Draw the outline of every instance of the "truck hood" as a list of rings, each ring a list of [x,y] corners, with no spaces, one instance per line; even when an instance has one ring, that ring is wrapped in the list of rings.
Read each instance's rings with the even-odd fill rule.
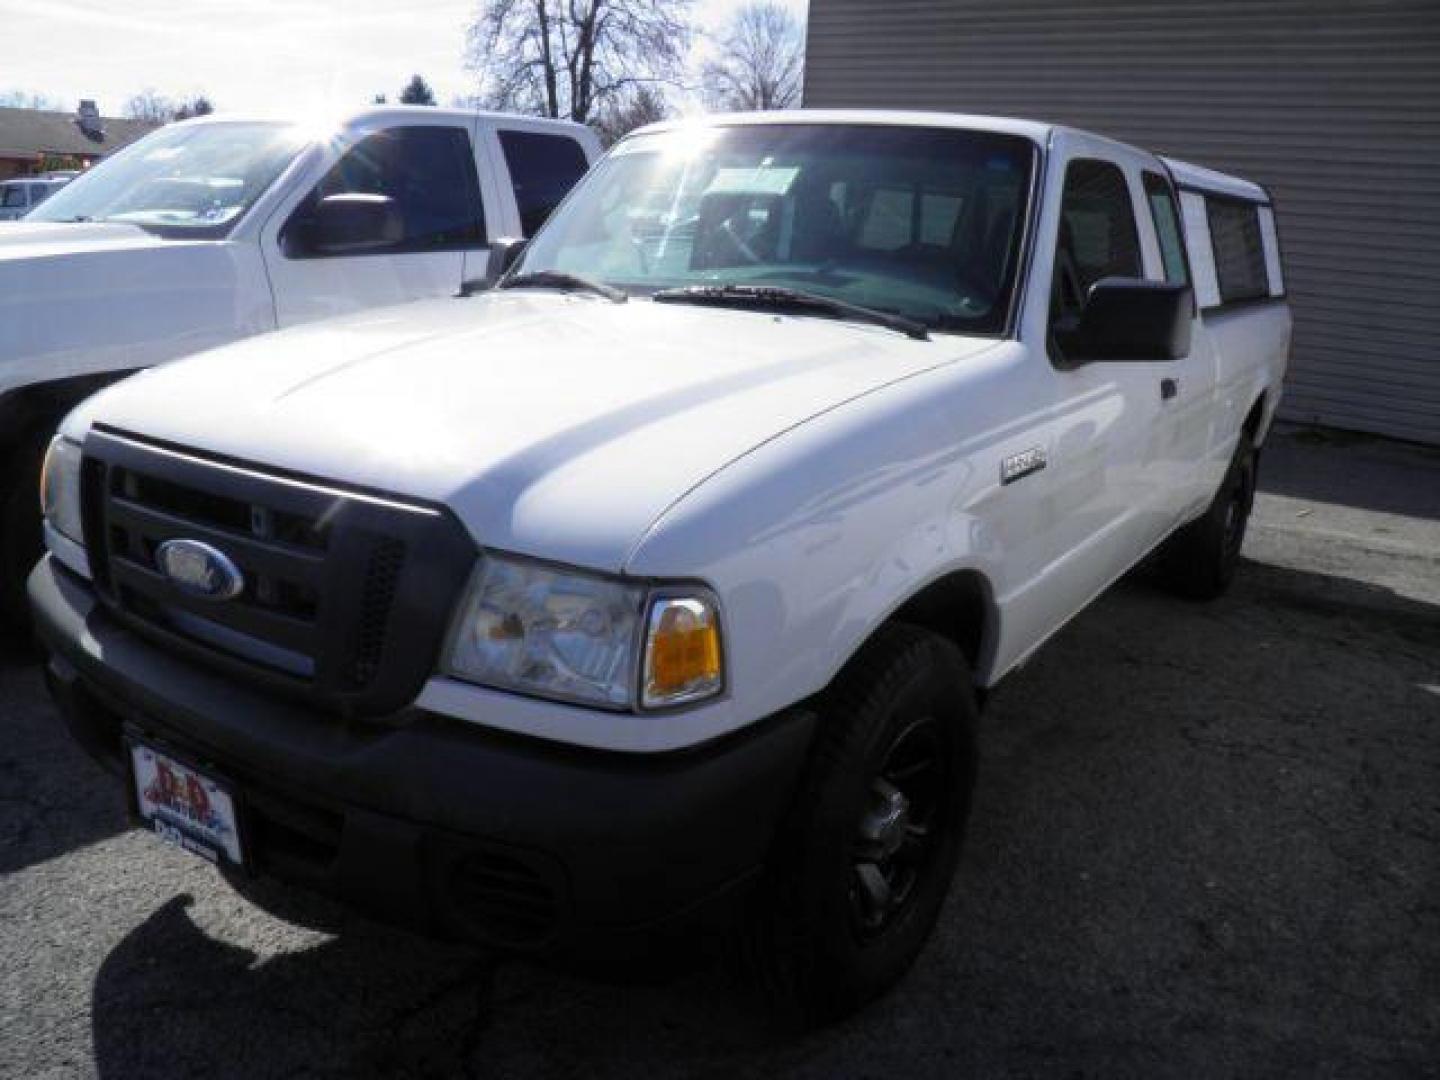
[[[666,508],[728,463],[801,423],[882,386],[994,346],[990,340],[944,337],[918,342],[886,329],[833,321],[632,301],[622,306],[589,296],[519,291],[403,305],[257,338],[137,376],[93,398],[67,421],[66,431],[78,437],[95,422],[185,447],[449,506],[482,545],[605,570],[622,570],[630,551]]]
[[[21,259],[44,258],[118,248],[130,249],[163,247],[168,243],[135,225],[123,223],[43,222],[18,221],[0,231],[0,264]]]
[[[48,223],[23,221],[0,226],[0,393],[27,383],[130,369],[200,351],[273,326],[274,316],[267,289],[246,263],[236,245],[222,241],[165,240],[149,234],[137,226],[118,223]]]

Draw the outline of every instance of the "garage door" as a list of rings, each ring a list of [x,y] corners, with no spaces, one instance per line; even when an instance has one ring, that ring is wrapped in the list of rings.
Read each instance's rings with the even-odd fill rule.
[[[1297,331],[1284,411],[1291,418],[1440,444],[1440,4],[1433,0],[1005,0],[811,0],[805,104],[810,107],[896,107],[1015,115],[1087,127],[1168,154],[1254,179],[1270,189],[1276,202]]]

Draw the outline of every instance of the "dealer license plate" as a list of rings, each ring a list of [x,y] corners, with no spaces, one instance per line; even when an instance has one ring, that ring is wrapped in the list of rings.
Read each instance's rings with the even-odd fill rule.
[[[140,742],[131,742],[130,747],[136,806],[139,817],[162,839],[215,863],[222,859],[243,867],[244,857],[234,799],[228,788],[200,771]]]

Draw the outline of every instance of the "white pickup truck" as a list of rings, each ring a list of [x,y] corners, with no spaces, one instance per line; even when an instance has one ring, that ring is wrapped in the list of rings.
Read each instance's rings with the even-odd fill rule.
[[[145,374],[93,397],[67,418],[49,453],[44,486],[49,552],[28,583],[55,694],[78,739],[125,780],[135,820],[240,875],[260,873],[327,892],[370,912],[430,931],[521,950],[720,919],[764,988],[806,1017],[834,1017],[876,995],[903,974],[930,934],[956,865],[975,778],[977,703],[1096,595],[1153,552],[1183,594],[1213,597],[1233,575],[1255,484],[1258,451],[1280,393],[1290,337],[1271,202],[1260,187],[1062,126],[967,116],[805,111],[654,127],[625,139],[592,171],[491,291],[355,316],[270,336]]]
[[[40,528],[33,494],[45,445],[63,414],[86,395],[130,372],[254,334],[364,308],[454,293],[464,279],[484,275],[489,238],[529,236],[599,153],[596,136],[581,124],[433,108],[374,108],[326,121],[302,122],[211,116],[165,127],[101,163],[0,232],[0,620],[15,624],[24,612],[24,577],[40,552]]]

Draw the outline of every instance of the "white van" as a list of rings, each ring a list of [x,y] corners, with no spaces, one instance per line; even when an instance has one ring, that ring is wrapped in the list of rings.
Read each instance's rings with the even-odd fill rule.
[[[0,183],[0,222],[13,221],[24,216],[69,182],[69,177],[36,176],[8,180]]]
[[[599,153],[592,131],[574,123],[427,107],[371,108],[332,120],[258,119],[214,115],[163,127],[94,167],[0,235],[0,618],[23,614],[23,580],[41,545],[34,493],[43,446],[69,406],[127,373],[240,338],[356,310],[454,293],[464,280],[483,275],[492,238],[530,236]]]
[[[986,693],[1119,576],[1154,552],[1179,593],[1218,596],[1234,575],[1255,487],[1259,449],[1279,399],[1291,333],[1270,200],[1261,188],[1066,127],[979,116],[799,111],[649,128],[622,141],[579,186],[492,291],[347,318],[219,350],[112,387],[66,418],[46,467],[48,556],[29,580],[52,688],[77,736],[126,783],[137,822],[229,869],[291,881],[425,931],[522,950],[700,922],[728,928],[762,989],[809,1017],[833,1017],[873,997],[902,976],[931,933],[958,859],[975,777],[977,708]]]

